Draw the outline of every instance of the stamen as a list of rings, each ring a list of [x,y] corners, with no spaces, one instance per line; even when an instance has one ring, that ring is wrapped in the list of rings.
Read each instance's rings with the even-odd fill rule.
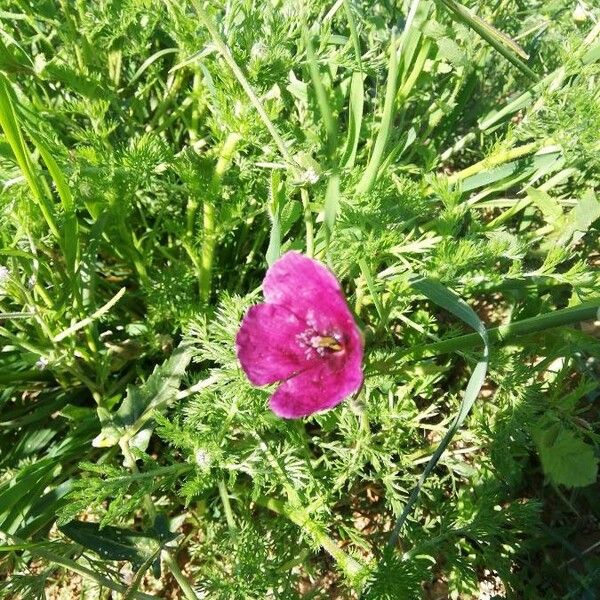
[[[336,338],[329,336],[319,336],[318,347],[325,348],[329,349],[335,352],[339,351],[343,348]]]
[[[331,335],[321,335],[313,329],[309,329],[296,336],[297,341],[301,348],[304,348],[306,359],[310,358],[311,352],[315,352],[318,356],[323,357],[332,352],[339,352],[343,350],[343,336],[337,331],[332,332]]]

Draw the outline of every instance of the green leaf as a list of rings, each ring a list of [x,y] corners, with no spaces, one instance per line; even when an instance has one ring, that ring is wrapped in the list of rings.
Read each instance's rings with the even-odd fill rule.
[[[534,430],[533,437],[537,444],[544,473],[555,484],[570,487],[583,487],[595,483],[598,475],[598,459],[592,446],[586,443],[570,429],[565,429],[559,424],[550,428]]]
[[[459,3],[452,0],[438,0],[450,13],[453,18],[459,22],[467,25],[515,66],[523,72],[537,81],[537,75],[520,57],[527,60],[529,57],[519,45],[505,34],[494,27],[479,17],[466,7]]]
[[[46,221],[50,230],[57,239],[61,239],[54,212],[54,206],[45,193],[44,185],[36,168],[28,148],[23,137],[15,108],[16,98],[8,79],[0,73],[0,127],[4,133],[5,137],[11,148],[15,158]]]
[[[75,204],[68,184],[61,170],[48,147],[42,139],[28,131],[28,135],[40,153],[41,156],[55,185],[57,191],[62,203],[65,216],[63,226],[62,245],[65,256],[65,261],[70,273],[74,275],[77,265],[79,250],[79,229],[77,217],[75,211]]]
[[[316,94],[318,104],[327,134],[327,143],[328,153],[330,158],[335,151],[337,143],[337,126],[320,72],[316,57],[314,52],[310,35],[308,29],[304,27],[303,32],[310,75]]]
[[[540,189],[528,187],[526,190],[527,195],[535,205],[542,213],[546,221],[550,225],[555,226],[563,216],[563,212],[559,203],[546,192]]]
[[[0,486],[0,528],[10,533],[15,533],[28,516],[33,506],[37,502],[52,479],[52,472],[56,466],[53,460],[45,459],[34,464],[28,465],[21,469],[13,480],[6,482]]]
[[[177,537],[177,534],[170,533],[166,534],[163,530],[159,531],[152,530],[144,532],[138,532],[124,528],[109,526],[102,527],[97,523],[78,521],[72,521],[59,528],[62,533],[75,542],[99,555],[103,560],[124,561],[130,562],[135,569],[140,569],[148,560],[159,562],[158,555],[163,546]]]
[[[348,120],[348,130],[347,137],[340,162],[344,167],[350,169],[354,167],[361,131],[364,106],[364,75],[360,72],[354,72],[351,79],[349,99]]]
[[[106,87],[106,85],[89,77],[77,72],[69,66],[63,63],[59,64],[54,61],[49,61],[38,73],[40,79],[50,81],[58,81],[62,83],[71,90],[85,97],[97,100],[101,99],[104,100],[114,98],[114,92]]]
[[[512,185],[541,169],[548,169],[561,158],[561,151],[553,146],[541,149],[533,156],[510,162],[483,170],[474,175],[466,177],[461,184],[461,190],[464,192],[490,185],[504,180],[504,188],[509,183]]]
[[[122,425],[127,426],[132,425],[146,413],[151,410],[164,408],[175,396],[183,376],[192,356],[192,350],[188,347],[178,347],[164,364],[156,368],[145,383],[138,387],[129,386],[127,395],[116,414],[118,422]]]
[[[327,238],[331,239],[332,234],[340,204],[340,178],[338,174],[332,174],[328,182],[325,198],[324,207],[324,222],[326,230]]]
[[[571,245],[575,244],[582,239],[591,226],[600,216],[600,204],[593,190],[589,190],[579,201],[577,205],[568,213],[566,223],[564,229],[558,242],[561,245],[567,244]]]
[[[298,202],[294,201],[285,203],[281,211],[281,215],[280,219],[281,223],[281,235],[282,239],[290,230],[302,215],[302,205]]]
[[[362,273],[365,279],[374,304],[382,323],[382,326],[385,327],[387,322],[387,315],[380,298],[379,292],[376,288],[374,279],[371,271],[365,259],[360,259],[358,262]]]
[[[96,437],[93,443],[96,447],[107,447],[116,445],[123,434],[127,432],[132,436],[139,431],[152,416],[152,412],[164,410],[175,397],[187,367],[192,357],[192,349],[186,346],[179,346],[165,363],[155,369],[145,382],[140,386],[128,386],[127,394],[121,405],[114,415],[110,415],[106,409],[98,408],[98,415],[102,425],[101,433]]]
[[[398,76],[398,44],[393,31],[390,43],[390,54],[383,112],[369,161],[363,172],[362,176],[356,187],[356,194],[363,194],[370,191],[375,183],[392,128],[392,124],[395,111],[395,101]],[[408,19],[405,27],[409,27]]]

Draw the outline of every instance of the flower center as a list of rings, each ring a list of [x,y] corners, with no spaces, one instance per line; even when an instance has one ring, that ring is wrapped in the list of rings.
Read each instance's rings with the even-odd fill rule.
[[[328,349],[334,352],[340,351],[343,348],[339,340],[332,336],[321,336],[317,335],[311,337],[310,341],[310,345],[318,351],[320,349]]]
[[[310,358],[312,353],[316,353],[319,357],[324,357],[331,354],[343,351],[344,347],[342,334],[336,331],[323,335],[319,333],[312,328],[309,328],[297,336],[298,343],[305,349],[306,358]]]

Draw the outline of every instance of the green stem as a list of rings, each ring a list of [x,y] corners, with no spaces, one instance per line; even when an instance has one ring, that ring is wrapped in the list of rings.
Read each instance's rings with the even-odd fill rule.
[[[273,498],[259,497],[256,501],[257,504],[284,516],[288,518],[311,536],[314,541],[333,557],[339,567],[351,581],[364,568],[358,561],[344,552],[325,532],[322,526],[312,520],[305,509],[294,509],[282,501]]]
[[[184,595],[187,600],[198,600],[197,596],[188,581],[183,574],[175,559],[166,548],[162,548],[162,553],[165,564],[179,585]],[[125,461],[127,467],[131,470],[134,475],[140,474],[134,457],[129,446],[129,438],[125,435],[119,442]],[[155,521],[157,514],[156,508],[149,493],[144,495],[144,505],[152,523]]]
[[[192,0],[192,3],[200,20],[209,32],[215,45],[229,66],[251,102],[257,111],[266,128],[268,129],[282,156],[290,165],[294,165],[295,162],[287,148],[283,139],[267,114],[258,97],[250,85],[242,71],[235,61],[229,49],[221,37],[217,29],[211,19],[198,0]]]
[[[474,164],[467,168],[453,174],[448,177],[448,183],[453,184],[463,180],[484,170],[490,169],[510,161],[520,158],[538,150],[544,145],[549,143],[549,140],[543,140],[529,143],[519,147],[501,151]]]
[[[230,531],[235,531],[237,528],[235,522],[231,505],[229,498],[228,491],[224,481],[220,480],[218,483],[218,487],[220,496],[223,506],[228,527]]]
[[[519,45],[507,36],[469,10],[461,4],[452,0],[438,0],[450,13],[453,18],[459,22],[465,24],[478,34],[481,38],[502,54],[505,58],[529,77],[535,81],[539,80],[537,74],[522,60],[518,57],[530,58],[524,52]]]
[[[314,230],[310,205],[310,200],[308,190],[302,187],[301,192],[302,201],[304,212],[304,217],[306,232],[306,252],[308,256],[312,258],[314,255]]]
[[[216,222],[215,218],[216,210],[215,203],[222,181],[223,177],[231,162],[235,148],[241,137],[238,133],[230,133],[226,139],[220,153],[211,181],[209,191],[203,205],[203,238],[202,253],[200,262],[201,268],[200,294],[202,300],[207,301],[210,296],[212,280],[212,270],[216,241]]]
[[[255,432],[254,437],[259,442],[259,446],[266,456],[269,462],[280,477],[288,499],[288,503],[272,498],[264,497],[254,500],[257,504],[285,516],[309,534],[313,541],[324,549],[335,559],[337,564],[347,577],[351,580],[362,570],[363,566],[353,558],[345,553],[327,534],[322,526],[311,519],[309,512],[303,505],[300,495],[289,478],[278,456],[273,454],[259,434]]]
[[[508,344],[517,337],[587,320],[600,319],[600,298],[577,306],[558,310],[505,325],[489,329],[488,334],[491,343]],[[404,350],[401,355],[421,355],[425,353],[442,354],[457,351],[462,351],[481,344],[481,337],[477,332],[449,339],[418,346]]]
[[[186,599],[189,600],[199,600],[189,582],[183,574],[175,559],[168,551],[163,549],[163,557],[165,564],[179,585],[183,592]]]

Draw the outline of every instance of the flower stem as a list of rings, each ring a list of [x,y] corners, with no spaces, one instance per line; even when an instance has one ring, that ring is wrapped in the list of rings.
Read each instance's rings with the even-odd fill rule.
[[[304,508],[294,509],[282,501],[273,498],[259,497],[255,502],[260,506],[287,517],[294,523],[309,534],[313,540],[334,558],[337,564],[343,572],[350,580],[354,579],[363,567],[358,561],[344,552],[325,532],[322,526],[312,520]]]
[[[231,505],[229,498],[228,491],[224,481],[220,480],[218,483],[218,487],[220,496],[223,506],[228,527],[230,531],[235,531],[237,527],[236,526]]]

